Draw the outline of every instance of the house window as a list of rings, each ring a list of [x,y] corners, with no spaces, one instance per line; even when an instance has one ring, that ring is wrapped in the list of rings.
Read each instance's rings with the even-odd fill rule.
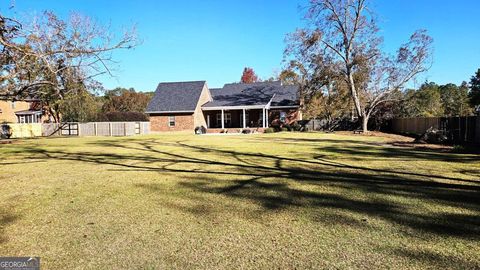
[[[14,109],[16,108],[16,104],[15,101],[12,101],[11,104],[11,108]]]
[[[21,115],[17,116],[18,123],[41,123],[41,115],[31,114],[33,115]]]
[[[227,125],[227,127],[231,125],[231,113],[224,113],[224,123],[226,127]],[[221,122],[222,115],[223,114],[219,113],[216,115],[217,121],[217,126],[220,127],[221,127],[222,123]]]
[[[175,116],[169,116],[168,119],[168,126],[170,127],[174,127],[176,123],[175,120]]]
[[[282,111],[280,113],[280,120],[281,122],[285,122],[286,120],[286,112]]]
[[[231,113],[225,113],[224,117],[225,123],[228,127],[229,126],[231,125]]]

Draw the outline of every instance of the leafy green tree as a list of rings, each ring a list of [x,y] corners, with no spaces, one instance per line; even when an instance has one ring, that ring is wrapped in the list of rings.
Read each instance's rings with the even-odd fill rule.
[[[443,106],[440,92],[439,87],[436,83],[432,82],[428,83],[424,83],[416,93],[415,96],[415,104],[416,116],[425,117],[439,117],[444,115],[444,110]]]
[[[416,90],[414,89],[407,89],[403,94],[403,96],[399,102],[398,110],[396,113],[396,117],[414,117],[418,115],[417,103],[416,96]]]
[[[101,106],[95,96],[91,94],[85,89],[79,92],[75,93],[68,93],[64,98],[58,102],[58,110],[62,112],[61,118],[63,122],[84,122],[95,121],[98,114]]]
[[[440,86],[439,89],[444,110],[444,116],[467,116],[473,112],[469,103],[468,92],[468,87],[465,81],[460,87],[452,83]]]
[[[470,83],[470,89],[469,96],[471,105],[477,107],[475,106],[480,106],[480,70],[479,68],[474,76],[472,76]]]
[[[418,90],[410,89],[404,92],[399,104],[399,108],[397,114],[398,117],[437,117],[444,116],[444,108],[440,92],[440,86],[433,82],[424,82]]]
[[[152,97],[151,93],[136,92],[134,88],[127,89],[125,88],[116,88],[106,92],[104,98],[104,103],[102,107],[102,112],[139,112],[143,113]]]
[[[298,84],[299,78],[298,74],[293,71],[294,70],[288,69],[286,69],[282,71],[279,76],[279,80],[285,85],[291,85]]]

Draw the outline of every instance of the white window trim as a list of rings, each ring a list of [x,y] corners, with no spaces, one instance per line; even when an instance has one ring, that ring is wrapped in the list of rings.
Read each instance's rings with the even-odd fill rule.
[[[227,125],[232,123],[232,117],[230,112],[224,112],[224,124]],[[216,116],[216,120],[217,126],[221,126],[221,113],[217,113]]]
[[[168,126],[171,127],[175,127],[176,125],[176,120],[175,116],[168,116]],[[173,126],[172,123],[172,121],[173,122]],[[173,118],[173,121],[172,120]]]

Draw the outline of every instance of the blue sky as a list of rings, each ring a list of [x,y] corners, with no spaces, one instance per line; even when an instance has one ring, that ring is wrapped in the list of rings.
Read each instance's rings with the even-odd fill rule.
[[[239,81],[244,66],[253,67],[259,76],[265,79],[281,69],[285,35],[302,25],[302,12],[298,7],[306,4],[305,0],[250,0],[236,1],[232,0],[176,1],[119,1],[85,0],[81,1],[35,0],[15,0],[15,9],[8,10],[7,0],[0,5],[0,12],[5,12],[20,17],[44,10],[52,10],[61,16],[67,16],[72,10],[94,18],[102,23],[111,25],[115,32],[136,23],[142,44],[134,50],[114,53],[115,58],[119,63],[115,78],[104,77],[100,79],[108,89],[118,86],[131,87],[143,91],[152,91],[160,81],[207,80],[210,87],[219,87],[226,83]],[[468,80],[480,66],[480,21],[477,14],[480,9],[480,1],[476,0],[451,1],[447,0],[375,0],[374,8],[380,17],[380,26],[385,39],[384,49],[392,52],[410,37],[416,29],[427,29],[434,40],[434,63],[431,69],[418,79],[419,83],[427,80],[439,83],[460,83],[464,80]]]

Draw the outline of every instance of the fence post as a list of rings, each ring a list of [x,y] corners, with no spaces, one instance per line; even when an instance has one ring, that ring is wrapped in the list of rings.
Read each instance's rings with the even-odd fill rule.
[[[98,131],[97,122],[94,122],[94,135],[97,136],[98,136]]]
[[[124,136],[127,136],[127,122],[122,123],[124,124]]]
[[[464,129],[465,127],[464,134],[464,142],[467,142],[468,124],[468,117],[465,116],[464,118],[465,120],[465,125]]]
[[[113,136],[112,126],[112,122],[109,122],[109,132],[110,136]]]

